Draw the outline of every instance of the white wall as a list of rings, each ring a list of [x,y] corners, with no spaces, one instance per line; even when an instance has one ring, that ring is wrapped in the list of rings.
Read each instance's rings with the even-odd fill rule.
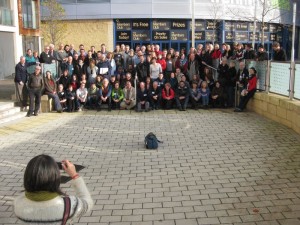
[[[93,3],[84,3],[76,4],[76,0],[71,1],[65,0],[60,0],[65,8],[68,19],[100,19],[145,18],[175,18],[190,19],[192,15],[191,6],[191,2],[194,0],[111,0],[98,3],[94,0]],[[254,16],[254,10],[255,0],[195,0],[195,19],[210,19],[233,20],[251,20]],[[275,19],[271,22],[287,24],[292,24],[291,11],[279,10],[272,10],[265,18],[267,22],[271,19]],[[262,10],[262,6],[259,4],[257,8],[257,16],[261,15]],[[297,25],[300,25],[300,13],[298,9]],[[290,9],[292,9],[292,3],[294,0],[285,0],[290,3]],[[298,4],[298,7],[300,4],[300,0],[295,0]],[[268,4],[272,1],[277,2],[273,0],[267,0]],[[214,11],[218,11],[217,15],[215,15]],[[270,9],[271,7],[266,7]]]

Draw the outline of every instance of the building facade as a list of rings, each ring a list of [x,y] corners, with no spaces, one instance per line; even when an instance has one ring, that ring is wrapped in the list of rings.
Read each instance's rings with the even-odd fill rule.
[[[133,48],[137,45],[143,45],[153,43],[158,44],[163,48],[168,48],[172,47],[175,49],[188,48],[192,46],[191,20],[193,11],[196,19],[195,30],[195,45],[208,42],[221,43],[225,42],[230,44],[234,42],[247,43],[252,43],[253,38],[256,46],[261,43],[262,37],[262,26],[264,23],[264,33],[263,37],[266,49],[272,52],[271,45],[272,41],[278,41],[287,50],[288,56],[291,48],[292,6],[293,0],[267,0],[264,5],[261,5],[261,1],[255,0],[152,0],[59,0],[66,12],[66,18],[69,24],[67,31],[68,35],[62,42],[67,43],[72,43],[76,46],[82,43],[88,46],[93,45],[98,49],[101,43],[105,43],[111,51],[115,45],[123,43],[129,45]],[[298,52],[300,17],[300,13],[297,13],[297,22],[296,45],[298,56]],[[254,17],[257,22],[256,28],[254,32]]]
[[[0,3],[0,79],[3,79],[7,76],[11,75],[14,71],[15,65],[19,60],[20,56],[25,55],[26,49],[31,48],[31,49],[39,51],[39,36],[40,6],[40,1],[36,0],[2,0]]]

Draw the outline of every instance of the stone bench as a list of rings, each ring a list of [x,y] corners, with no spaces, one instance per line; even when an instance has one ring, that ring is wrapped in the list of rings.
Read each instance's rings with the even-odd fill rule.
[[[48,98],[48,95],[42,95],[41,100],[40,114],[41,113],[47,113],[52,111],[53,109],[54,111],[54,101],[50,98]],[[16,96],[14,93],[11,97],[12,100],[16,102],[17,101]]]

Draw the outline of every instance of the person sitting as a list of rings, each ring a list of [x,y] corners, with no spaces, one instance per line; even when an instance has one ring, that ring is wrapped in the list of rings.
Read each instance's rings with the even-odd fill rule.
[[[88,89],[87,106],[90,109],[95,109],[97,105],[98,98],[98,94],[99,90],[96,86],[95,83],[91,83],[90,89],[89,87]]]
[[[65,91],[66,90],[68,89],[69,81],[68,71],[66,68],[63,72],[63,73],[60,77],[58,81],[58,83],[63,85]]]
[[[38,155],[30,160],[26,167],[24,175],[24,182],[23,184],[25,191],[20,194],[20,196],[16,197],[14,201],[14,212],[18,219],[27,224],[67,224],[72,223],[73,219],[78,218],[89,212],[92,208],[94,203],[83,179],[76,171],[76,167],[69,160],[64,160],[61,162],[62,170],[64,170],[71,179],[71,185],[75,194],[68,196],[60,189],[61,179],[60,169],[54,159],[47,155]],[[64,212],[69,207],[69,213]],[[65,203],[69,201],[69,205]]]
[[[191,86],[192,88],[190,90],[190,99],[192,106],[193,109],[197,110],[198,108],[198,103],[201,97],[200,89],[198,87],[198,83],[197,81],[193,81]]]
[[[215,86],[212,91],[211,95],[212,101],[212,105],[214,108],[219,107],[224,107],[224,93],[223,89],[224,90],[219,81],[216,81],[215,84]]]
[[[254,95],[256,91],[257,81],[257,72],[255,68],[253,67],[252,66],[249,70],[249,78],[247,86],[247,88],[242,90],[241,95],[240,103],[239,104],[238,108],[235,109],[234,112],[241,112],[245,109],[248,102]]]
[[[148,92],[145,87],[145,83],[144,82],[140,82],[139,86],[141,87],[137,90],[137,110],[138,112],[142,112],[143,107],[147,113],[149,110],[149,96]]]
[[[182,80],[189,89],[190,87],[190,85],[188,81],[187,80],[186,76],[184,75],[182,76],[181,77],[181,82]]]
[[[88,93],[84,83],[82,83],[78,89],[76,91],[77,103],[78,111],[82,111],[82,110],[86,103],[87,99],[87,95]]]
[[[123,90],[124,94],[124,98],[120,105],[121,110],[122,109],[126,109],[129,110],[135,107],[136,103],[135,88],[133,87],[132,86],[130,81],[127,81],[126,84],[125,88]]]
[[[172,108],[175,96],[175,93],[171,86],[171,84],[167,82],[162,90],[162,103],[163,109],[168,110]]]
[[[180,111],[186,111],[187,105],[189,100],[189,96],[190,92],[189,93],[189,88],[186,83],[182,79],[179,83],[179,87],[178,85],[176,92],[176,98],[175,96],[177,106]]]
[[[58,92],[57,94],[59,98],[62,109],[64,112],[67,108],[67,104],[66,93],[63,88],[63,86],[64,85],[60,84],[58,86]]]
[[[124,93],[122,89],[122,87],[121,89],[118,81],[116,81],[114,87],[113,87],[111,96],[112,102],[112,108],[115,109],[120,109],[120,104],[124,98]]]
[[[131,86],[134,87],[134,79],[132,77],[131,73],[126,73],[125,77],[126,78],[122,79],[121,87],[124,88],[125,88],[127,80],[128,81],[132,82],[131,83]]]
[[[115,75],[111,75],[109,82],[112,88],[113,86],[114,88],[116,81],[117,83],[116,76]]]
[[[145,89],[146,87],[147,91],[151,91],[150,90],[152,87],[152,81],[150,77],[146,77],[145,85]]]
[[[156,80],[158,84],[158,86],[161,90],[163,88],[165,83],[166,83],[166,81],[164,77],[164,74],[163,73],[159,73],[158,78]]]
[[[169,84],[170,83],[172,89],[175,90],[177,88],[178,84],[178,80],[175,76],[175,74],[176,73],[172,72],[170,74]]]
[[[161,102],[161,90],[158,86],[158,82],[156,81],[154,81],[150,90],[150,95],[149,93],[151,108],[154,110],[156,110],[160,108]]]
[[[95,80],[95,84],[98,89],[100,89],[102,85],[102,77],[99,75],[98,75]]]
[[[209,89],[206,81],[203,81],[201,84],[200,92],[201,94],[202,104],[203,108],[208,108],[209,104],[210,93],[210,89]]]
[[[77,107],[76,98],[76,94],[74,90],[73,92],[73,88],[70,84],[66,92],[67,106],[67,111],[70,112],[74,112]]]
[[[99,103],[99,109],[97,110],[101,110],[101,107],[103,103],[108,104],[108,111],[111,111],[111,96],[112,88],[110,84],[109,85],[109,80],[106,78],[104,78],[102,84],[102,85],[99,89],[99,100],[98,105]]]
[[[86,74],[82,74],[81,79],[79,83],[80,84],[85,84],[86,86],[87,82]]]
[[[70,82],[69,80],[69,85],[72,85],[74,91],[76,91],[79,87],[80,86],[78,80],[77,79],[77,75],[73,74],[75,75],[72,75]]]
[[[44,80],[45,90],[45,94],[47,94],[49,99],[50,98],[54,100],[54,102],[55,110],[60,113],[63,111],[61,106],[59,96],[58,98],[56,87],[56,83],[52,76],[50,71],[47,71],[46,74],[46,76]]]

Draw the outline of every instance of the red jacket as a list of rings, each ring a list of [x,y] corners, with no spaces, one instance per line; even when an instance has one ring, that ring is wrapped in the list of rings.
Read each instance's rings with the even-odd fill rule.
[[[218,49],[219,50],[214,50],[212,54],[212,59],[220,59],[222,56],[222,54],[220,50]]]
[[[170,99],[174,99],[175,95],[175,93],[173,89],[171,87],[169,90],[169,95],[167,96],[166,90],[167,89],[163,88],[162,93],[162,98],[165,99],[167,98],[165,97],[170,97]]]
[[[166,69],[166,61],[163,59],[157,59],[157,63],[159,63],[161,65],[162,69],[162,71],[165,71]]]
[[[257,78],[258,77],[254,76],[252,78],[248,80],[247,90],[250,91],[255,90],[257,86]]]

